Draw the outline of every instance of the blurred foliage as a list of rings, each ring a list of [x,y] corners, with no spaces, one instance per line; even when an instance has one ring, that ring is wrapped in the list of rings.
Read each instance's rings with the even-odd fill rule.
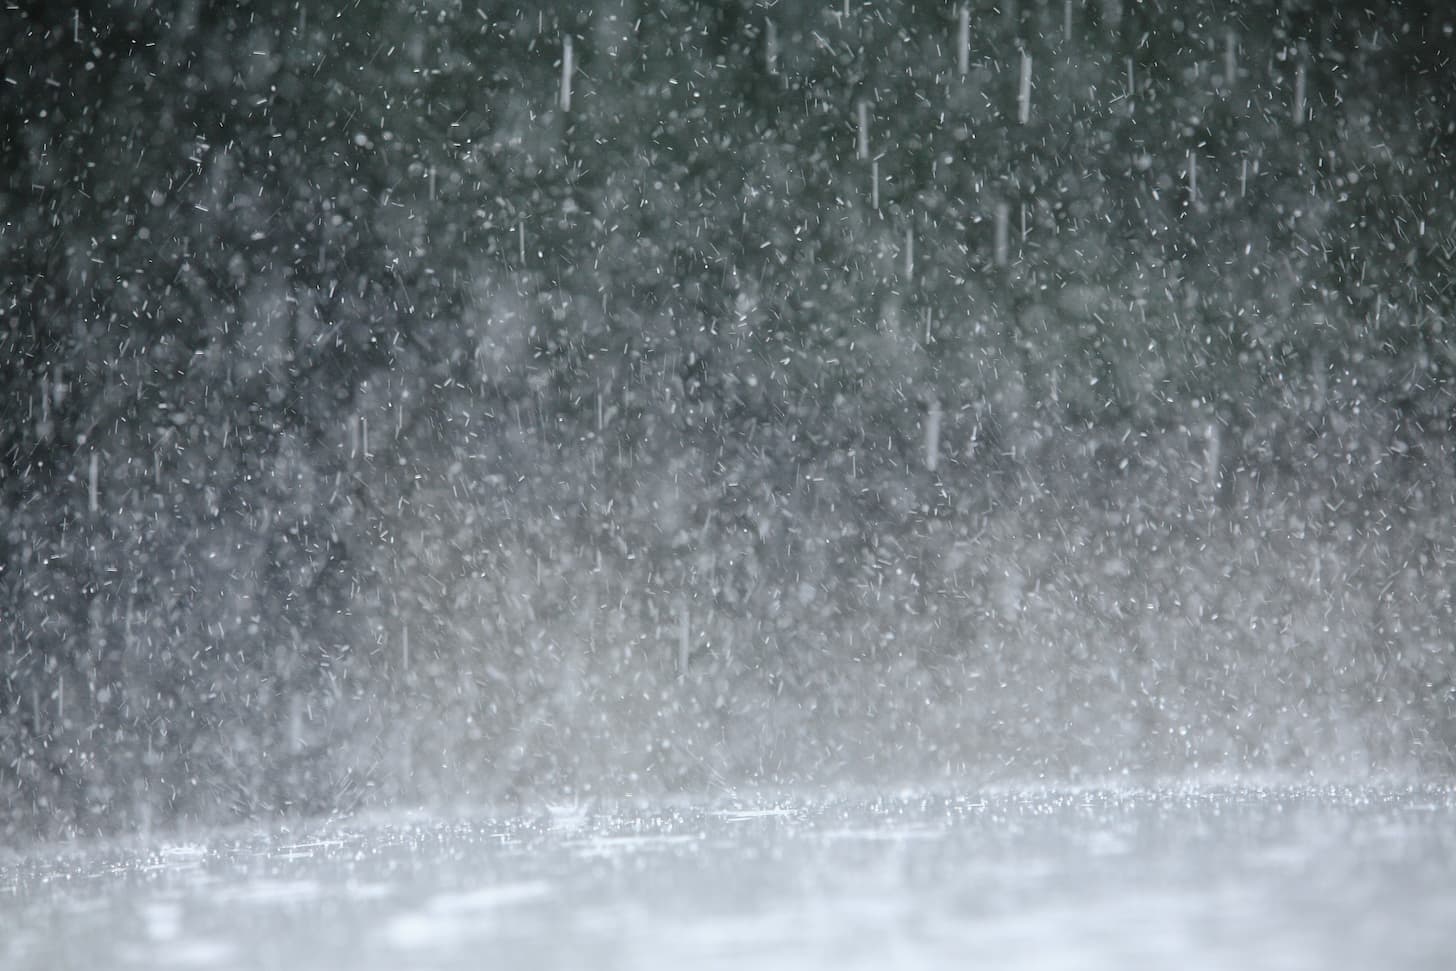
[[[16,821],[80,831],[172,818],[348,808],[363,801],[848,779],[943,771],[970,779],[1255,767],[1363,771],[1452,765],[1452,428],[1453,96],[1446,63],[1454,21],[1441,4],[972,2],[966,74],[958,70],[957,4],[427,3],[303,2],[18,5],[5,9],[0,168],[0,778]],[[1028,122],[1017,119],[1023,56],[1032,75]],[[930,414],[940,415],[935,469],[925,454]],[[560,89],[567,38],[573,65],[569,108]]]

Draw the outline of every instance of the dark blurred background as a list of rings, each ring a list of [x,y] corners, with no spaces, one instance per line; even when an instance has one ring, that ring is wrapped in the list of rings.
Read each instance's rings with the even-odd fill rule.
[[[1453,303],[1456,14],[1447,4],[1078,0],[804,3],[239,2],[118,0],[80,5],[22,2],[0,10],[0,811],[11,830],[65,833],[377,805],[621,795],[759,786],[1161,778],[1188,774],[1448,774],[1456,764],[1451,565],[1456,554]]]

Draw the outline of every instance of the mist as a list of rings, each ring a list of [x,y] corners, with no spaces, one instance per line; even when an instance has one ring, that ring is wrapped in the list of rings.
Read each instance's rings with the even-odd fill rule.
[[[1448,779],[1456,761],[1451,568],[1456,549],[1453,300],[1451,14],[1439,4],[1004,3],[455,3],[19,4],[0,19],[0,824],[12,835],[77,835],[422,806],[526,806],[593,798],[1203,779]]]

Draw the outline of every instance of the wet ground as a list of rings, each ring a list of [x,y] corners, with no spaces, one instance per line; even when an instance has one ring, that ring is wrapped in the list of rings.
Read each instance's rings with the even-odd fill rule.
[[[117,968],[297,969],[611,968],[737,968],[1338,969],[1456,968],[1456,787],[1190,787],[1160,790],[1019,790],[852,800],[728,800],[660,806],[561,807],[515,818],[378,817],[196,834],[184,839],[75,844],[0,856],[0,967],[14,971]]]

